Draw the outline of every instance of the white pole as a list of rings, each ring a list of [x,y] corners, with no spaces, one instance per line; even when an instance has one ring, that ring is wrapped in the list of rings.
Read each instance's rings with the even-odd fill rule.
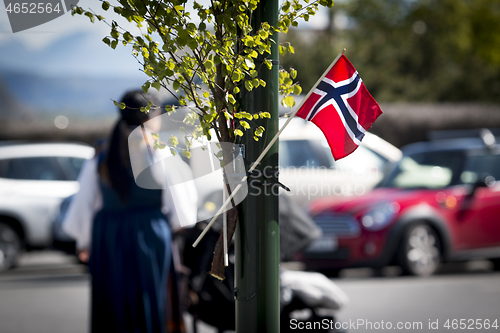
[[[228,257],[227,238],[227,212],[223,212],[223,234],[224,248],[223,246],[224,252],[223,251],[224,256],[224,266],[228,268]],[[223,194],[222,199],[223,197],[223,201],[225,201],[227,186],[224,180],[223,181],[224,185]]]
[[[292,113],[283,126],[276,134],[249,169],[248,174],[252,172],[262,160],[266,154],[277,140],[279,136],[288,125],[292,119],[297,113],[305,102],[310,96],[313,92],[316,87],[335,64],[340,58],[345,51],[345,48],[341,54],[340,52],[335,59],[323,74],[317,81],[313,87],[308,93],[299,106]],[[220,215],[224,210],[234,196],[239,190],[242,186],[242,182],[243,183],[247,180],[248,176],[242,178],[241,182],[226,200],[216,214],[205,228],[198,238],[191,246],[196,247],[206,233],[211,227],[215,221]]]

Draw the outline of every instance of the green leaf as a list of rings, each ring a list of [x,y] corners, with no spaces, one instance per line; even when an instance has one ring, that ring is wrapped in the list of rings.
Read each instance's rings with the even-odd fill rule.
[[[210,60],[207,60],[204,65],[206,66],[204,67],[208,70],[212,69],[214,67],[214,63]]]
[[[283,12],[288,13],[291,5],[292,4],[288,1],[286,1],[282,7]]]
[[[161,87],[161,84],[158,82],[156,81],[154,82],[150,85],[158,91],[160,91]]]
[[[245,58],[245,63],[248,68],[252,69],[256,66],[255,65],[252,59],[250,58]]]
[[[145,82],[142,86],[142,90],[143,90],[145,94],[147,94],[151,85],[152,84],[149,81]]]
[[[126,108],[125,102],[124,104],[123,102],[119,104],[118,107],[123,110],[124,109]]]
[[[189,48],[192,48],[190,49],[195,50],[198,46],[198,42],[194,39],[190,39],[187,44]]]
[[[233,90],[233,91],[234,94],[238,94],[240,92],[240,88],[239,87],[235,87]]]
[[[235,71],[232,75],[231,79],[232,79],[233,82],[238,82],[240,81],[242,77],[239,72]]]
[[[174,148],[170,148],[170,151],[173,156],[176,156],[177,154],[176,150]]]
[[[169,145],[172,147],[176,147],[178,145],[178,141],[177,137],[172,134],[170,138],[168,140]]]
[[[106,11],[110,8],[110,5],[108,1],[103,1],[102,5],[102,9]]]
[[[266,129],[262,126],[258,126],[260,127],[256,128],[255,133],[256,136],[262,136],[262,135],[265,130]]]
[[[302,91],[302,90],[301,86],[297,85],[296,86],[295,84],[293,93],[296,95],[300,95]]]
[[[332,0],[320,0],[319,3],[321,5],[329,8],[333,7],[334,3],[334,1]]]
[[[291,108],[295,105],[295,102],[293,96],[288,96],[284,98],[283,98],[282,102],[283,106],[287,106]]]
[[[227,100],[229,103],[234,105],[235,103],[236,105],[236,100],[232,94],[228,94],[227,96]]]
[[[259,114],[261,117],[262,118],[271,118],[271,114],[268,112],[262,112]]]
[[[235,129],[234,134],[235,132],[235,136],[241,136],[241,137],[243,136],[243,132],[241,130],[237,129]]]
[[[250,36],[246,35],[248,36],[245,36],[242,40],[245,45],[245,46],[249,47],[253,47],[254,45],[254,39]]]
[[[247,118],[245,119],[252,120],[253,118],[253,117],[250,113],[246,112],[242,111],[244,112],[240,112],[234,113],[234,117],[236,117],[238,119]]]
[[[172,85],[173,85],[173,89],[177,91],[178,89],[179,91],[180,86],[180,82],[177,80],[175,80]]]
[[[90,12],[85,12],[85,16],[89,17],[90,21],[93,23],[95,22],[95,18],[93,14]]]
[[[251,91],[253,88],[252,82],[248,80],[246,81],[245,82],[245,88],[249,91]]]
[[[239,122],[241,126],[245,129],[250,129],[250,124],[249,126],[248,122],[242,120]]]
[[[191,156],[191,155],[190,151],[186,151],[188,150],[184,151],[183,150],[182,155],[189,159]]]
[[[295,79],[297,75],[297,71],[295,69],[291,69],[290,71],[290,75],[292,79]]]
[[[164,149],[166,146],[165,144],[159,141],[155,141],[154,144],[154,150],[160,149]]]
[[[210,123],[214,118],[214,114],[207,114],[203,116],[203,119],[208,123]]]

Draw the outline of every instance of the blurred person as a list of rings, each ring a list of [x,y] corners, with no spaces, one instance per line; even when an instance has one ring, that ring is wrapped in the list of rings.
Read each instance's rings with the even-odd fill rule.
[[[173,268],[172,231],[179,229],[183,220],[183,225],[196,223],[197,195],[194,185],[188,183],[180,187],[164,189],[147,189],[137,186],[132,169],[129,147],[129,135],[140,125],[145,136],[141,138],[144,148],[144,140],[150,155],[170,155],[169,149],[154,152],[150,149],[151,133],[157,131],[158,121],[149,121],[160,113],[153,109],[148,113],[141,112],[139,108],[147,106],[149,101],[159,105],[155,98],[139,90],[126,93],[121,101],[127,107],[119,112],[121,116],[114,128],[108,142],[108,149],[88,162],[82,170],[79,180],[81,187],[72,202],[64,223],[65,231],[77,240],[77,248],[81,257],[85,259],[86,249],[90,249],[89,268],[92,278],[91,315],[91,332],[141,332],[148,333],[182,331],[179,325],[166,320],[167,314],[180,316],[178,309],[167,308],[176,306],[175,295],[176,283]],[[167,170],[160,179],[151,171],[150,179],[171,184],[174,170]]]

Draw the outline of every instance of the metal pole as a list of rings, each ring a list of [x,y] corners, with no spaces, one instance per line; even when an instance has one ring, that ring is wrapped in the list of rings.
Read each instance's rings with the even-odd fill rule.
[[[242,203],[235,238],[235,289],[236,311],[236,333],[242,333],[274,333],[279,332],[279,236],[278,213],[278,187],[274,185],[261,185],[265,181],[265,177],[259,177],[257,181],[251,177],[248,189],[248,195]],[[278,131],[278,105],[279,101],[278,86],[279,82],[278,75],[279,66],[277,61],[279,57],[278,44],[278,33],[272,37],[276,42],[272,47],[271,58],[274,64],[271,72],[266,66],[262,66],[258,76],[266,81],[267,85],[242,94],[242,110],[252,113],[267,111],[271,113],[271,119],[260,120],[266,129],[262,138],[258,141],[253,141],[253,132],[247,131],[242,141],[246,143],[245,150],[245,158],[253,163]],[[262,22],[269,22],[272,26],[278,19],[278,0],[261,0],[257,9],[252,13],[252,23],[254,30],[258,30]],[[271,147],[259,165],[259,169],[268,175],[274,174],[278,169],[278,141]]]

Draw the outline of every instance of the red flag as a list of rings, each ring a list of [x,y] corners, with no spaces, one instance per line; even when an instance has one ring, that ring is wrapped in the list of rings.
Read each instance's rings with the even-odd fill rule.
[[[342,55],[321,80],[313,89],[309,96],[302,105],[297,114],[301,118],[311,121],[321,129],[327,140],[336,161],[352,153],[359,145],[366,132],[382,112],[378,104],[367,90],[357,71],[346,57]]]

